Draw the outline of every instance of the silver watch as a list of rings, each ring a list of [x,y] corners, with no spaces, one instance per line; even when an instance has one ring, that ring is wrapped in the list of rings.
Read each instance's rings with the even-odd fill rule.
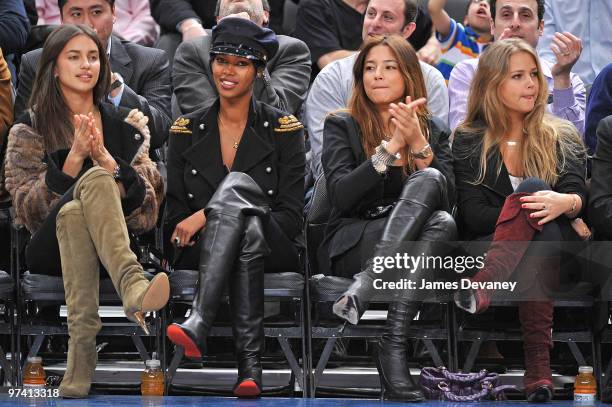
[[[412,156],[417,159],[426,159],[432,156],[433,154],[432,148],[431,148],[430,144],[426,144],[420,151],[416,152],[414,152],[410,151]]]

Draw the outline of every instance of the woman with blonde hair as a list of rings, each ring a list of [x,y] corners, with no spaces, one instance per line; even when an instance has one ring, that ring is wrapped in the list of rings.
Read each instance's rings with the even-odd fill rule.
[[[446,125],[427,111],[425,86],[417,56],[411,46],[401,36],[371,37],[362,47],[354,65],[354,87],[347,111],[332,113],[325,120],[322,162],[332,207],[324,241],[319,249],[321,267],[335,275],[354,278],[352,285],[334,304],[334,313],[352,324],[357,323],[374,294],[373,258],[397,253],[389,246],[398,242],[420,241],[418,254],[432,254],[432,242],[453,240],[456,230],[452,217],[446,212],[454,195],[452,164],[448,138],[450,133]],[[407,328],[419,309],[420,294],[402,294],[390,304],[385,331],[375,349],[375,359],[381,380],[382,398],[420,402],[424,396],[412,381],[407,363]],[[422,278],[423,269],[410,274],[413,281]],[[362,268],[362,259],[369,259],[362,272],[354,274]]]
[[[521,284],[532,289],[537,286],[544,272],[554,272],[559,269],[559,255],[557,251],[536,254],[526,253],[532,241],[554,241],[579,240],[580,236],[574,231],[570,221],[579,216],[586,204],[585,173],[586,154],[579,133],[569,122],[554,117],[546,113],[548,90],[537,55],[526,42],[516,39],[495,42],[480,58],[477,73],[470,90],[467,119],[456,131],[453,146],[458,197],[458,221],[464,232],[464,239],[491,240],[484,267],[471,278],[472,282],[484,283],[507,280],[511,275]],[[524,379],[525,391],[529,401],[543,402],[552,398],[550,356],[553,303],[548,300],[519,302],[519,316],[522,326],[526,371]],[[489,306],[492,290],[472,289],[457,292],[456,305],[472,313],[484,312]]]

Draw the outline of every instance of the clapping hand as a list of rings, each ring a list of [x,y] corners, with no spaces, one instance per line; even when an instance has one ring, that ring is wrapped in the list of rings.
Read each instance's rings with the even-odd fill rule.
[[[70,153],[80,161],[82,162],[86,158],[90,156],[91,149],[90,138],[90,132],[89,119],[88,115],[76,114],[73,116],[74,122],[74,137]]]
[[[420,98],[412,102],[411,96],[406,96],[406,103],[390,103],[391,122],[396,127],[391,138],[402,147],[411,145],[416,141],[423,137],[420,126],[420,123],[416,111],[418,107],[427,103],[426,98]]]
[[[112,173],[116,165],[116,162],[105,147],[103,137],[100,131],[97,127],[92,112],[89,115],[89,122],[88,124],[90,131],[91,158],[100,165]]]

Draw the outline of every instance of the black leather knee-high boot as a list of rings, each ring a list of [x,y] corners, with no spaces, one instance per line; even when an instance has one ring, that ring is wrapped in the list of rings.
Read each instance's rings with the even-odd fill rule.
[[[246,174],[232,171],[220,185],[205,209],[206,223],[202,233],[201,252],[199,264],[200,277],[198,290],[195,296],[189,318],[181,324],[172,324],[167,330],[168,338],[174,343],[185,348],[186,357],[198,358],[202,356],[204,349],[204,341],[216,316],[219,304],[229,277],[235,265],[244,233],[246,216],[267,216],[269,209],[265,203],[265,196],[257,184]]]
[[[385,399],[409,401],[420,401],[424,399],[422,392],[415,384],[411,377],[407,359],[408,333],[410,325],[421,305],[420,301],[424,299],[428,293],[423,290],[409,290],[403,292],[398,298],[390,304],[385,329],[381,338],[375,349],[375,360],[381,382],[381,397]],[[455,240],[457,234],[455,222],[447,212],[437,211],[431,216],[423,227],[423,231],[418,241],[413,244],[411,248],[419,255],[443,255],[437,252],[439,242]],[[414,278],[427,278],[427,270],[420,269],[411,274]]]
[[[417,241],[422,232],[424,225],[435,211],[446,208],[448,204],[446,181],[444,176],[437,170],[428,168],[412,174],[406,182],[399,199],[387,220],[380,243],[375,248],[373,258],[390,255],[388,246],[404,241]],[[369,301],[374,293],[373,283],[375,276],[372,270],[372,259],[367,262],[366,269],[354,276],[354,281],[349,288],[333,305],[333,311],[336,315],[352,324],[356,324],[367,308]]]
[[[381,399],[389,400],[420,401],[424,400],[423,394],[411,377],[407,361],[408,355],[407,349],[408,339],[407,332],[411,322],[419,311],[420,303],[402,300],[392,302],[389,307],[385,329],[380,341],[376,344],[374,356],[381,383]]]
[[[240,252],[234,272],[230,278],[230,298],[236,354],[238,366],[238,378],[233,390],[234,394],[239,397],[256,397],[260,395],[262,388],[262,376],[261,355],[263,351],[264,337],[263,323],[264,311],[264,259],[270,253],[265,237],[261,219],[254,216],[248,216],[245,222],[245,233],[241,243]]]

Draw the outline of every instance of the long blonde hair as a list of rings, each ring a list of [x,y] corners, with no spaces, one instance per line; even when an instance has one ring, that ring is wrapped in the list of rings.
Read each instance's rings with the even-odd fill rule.
[[[524,117],[523,131],[526,136],[521,148],[521,161],[524,177],[537,177],[551,185],[555,185],[569,160],[584,159],[586,151],[579,134],[571,123],[546,113],[548,94],[548,87],[537,55],[530,45],[519,39],[508,39],[492,43],[479,58],[478,70],[473,79],[469,94],[466,120],[458,127],[458,132],[466,135],[485,134],[481,140],[480,171],[476,184],[483,182],[487,169],[487,158],[499,152],[499,146],[502,138],[510,129],[510,117],[501,100],[500,89],[509,71],[509,62],[512,55],[523,52],[532,56],[537,67],[537,78],[539,89],[533,110]],[[503,161],[499,160],[498,175]]]
[[[362,144],[368,157],[374,154],[376,148],[384,138],[386,127],[374,104],[368,97],[365,90],[363,78],[366,58],[371,49],[379,45],[388,46],[397,58],[399,70],[404,80],[405,91],[401,101],[405,100],[406,96],[411,96],[413,100],[423,97],[427,97],[426,89],[419,61],[415,51],[405,38],[398,35],[390,36],[377,36],[369,38],[362,46],[355,62],[353,69],[354,82],[352,92],[348,106],[348,111],[358,124],[362,134]],[[426,138],[428,138],[428,123],[429,113],[426,106],[422,105],[416,110],[420,125],[421,131]],[[400,154],[406,158],[404,170],[408,173],[414,172],[415,166],[410,153],[410,147],[406,146]]]

